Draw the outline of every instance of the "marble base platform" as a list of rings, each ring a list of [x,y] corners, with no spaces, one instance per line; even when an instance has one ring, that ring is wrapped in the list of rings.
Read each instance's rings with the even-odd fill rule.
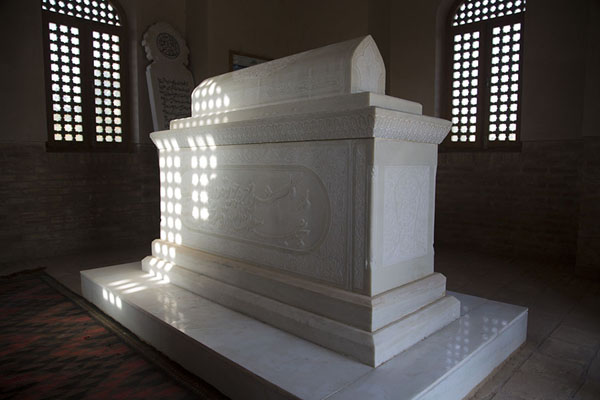
[[[281,398],[326,399],[462,399],[526,340],[527,309],[467,295],[452,293],[461,303],[461,317],[377,368],[373,368],[219,305],[143,271],[139,262],[81,271],[82,291],[84,297],[147,342],[233,399],[244,398],[276,399]]]

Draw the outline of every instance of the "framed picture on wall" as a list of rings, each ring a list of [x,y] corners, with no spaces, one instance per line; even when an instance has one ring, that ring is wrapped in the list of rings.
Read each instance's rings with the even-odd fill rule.
[[[230,62],[230,71],[234,71],[245,68],[265,62],[272,60],[269,58],[247,54],[241,52],[230,50],[229,54]]]

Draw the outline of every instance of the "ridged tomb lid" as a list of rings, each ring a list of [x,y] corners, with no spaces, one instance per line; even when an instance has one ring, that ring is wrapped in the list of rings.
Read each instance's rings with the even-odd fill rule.
[[[200,148],[211,145],[223,145],[368,138],[380,138],[438,144],[447,136],[451,122],[422,115],[422,106],[417,103],[385,95],[385,66],[372,36],[365,36],[286,57],[204,80],[192,91],[192,117],[170,121],[170,130],[151,133],[151,138],[160,150],[187,148]]]
[[[371,35],[311,50],[214,77],[205,80],[192,92],[192,117],[204,116],[227,110],[235,110],[275,103],[293,101],[362,92],[385,94],[385,67],[380,53]]]

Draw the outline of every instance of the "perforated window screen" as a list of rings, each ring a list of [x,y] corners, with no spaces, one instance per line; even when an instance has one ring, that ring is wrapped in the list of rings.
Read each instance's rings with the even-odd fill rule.
[[[49,23],[49,40],[51,80],[52,113],[53,129],[53,140],[58,141],[64,141],[69,142],[73,141],[82,142],[83,140],[81,81],[80,54],[79,45],[79,28],[59,24]]]
[[[521,22],[492,28],[492,54],[490,70],[490,90],[488,136],[489,141],[517,141],[517,129],[519,97],[521,33]]]
[[[445,144],[450,147],[489,148],[513,144],[519,142],[520,108],[519,104],[521,88],[523,14],[526,4],[524,0],[509,1],[505,0],[468,0],[460,3],[450,17],[450,36],[448,44],[448,64],[450,69],[447,90],[449,98],[447,113],[453,124]]]
[[[468,0],[461,3],[456,12],[453,18],[453,26],[458,26],[501,17],[516,14],[525,11],[525,0],[513,0],[509,1],[495,0]]]
[[[114,8],[109,2],[100,0],[42,0],[42,9],[46,11],[53,12],[82,19],[106,24],[120,26],[120,19],[118,14]]]
[[[122,142],[121,92],[120,75],[120,60],[119,55],[120,51],[119,40],[119,36],[93,31],[92,36],[94,75],[94,94],[96,133],[96,141],[101,142]]]
[[[51,147],[55,145],[60,149],[99,149],[120,146],[128,140],[123,105],[124,91],[126,87],[124,77],[123,21],[112,4],[107,1],[75,0],[67,1],[43,0],[42,5],[47,49],[46,70],[49,109],[48,142]]]
[[[451,133],[451,138],[452,142],[476,142],[478,99],[479,75],[479,62],[480,32],[467,32],[454,35],[454,49],[452,95],[452,121],[453,125]]]

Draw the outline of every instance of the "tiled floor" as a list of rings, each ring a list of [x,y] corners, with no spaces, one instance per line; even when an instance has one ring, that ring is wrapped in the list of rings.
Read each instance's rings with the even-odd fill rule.
[[[528,335],[526,343],[475,392],[472,398],[478,400],[581,399],[600,400],[600,283],[574,277],[569,270],[573,266],[566,265],[520,261],[469,253],[436,249],[436,270],[447,276],[447,289],[504,302],[526,306],[529,310]]]
[[[527,342],[485,382],[474,393],[471,399],[480,400],[579,399],[600,400],[600,283],[575,277],[570,272],[569,265],[530,262],[437,248],[436,257],[436,270],[447,276],[450,290],[529,307],[529,322]],[[80,270],[140,260],[149,253],[149,246],[123,251],[91,252],[78,255],[0,265],[0,276],[26,269],[45,267],[48,273],[75,292],[80,293]]]

